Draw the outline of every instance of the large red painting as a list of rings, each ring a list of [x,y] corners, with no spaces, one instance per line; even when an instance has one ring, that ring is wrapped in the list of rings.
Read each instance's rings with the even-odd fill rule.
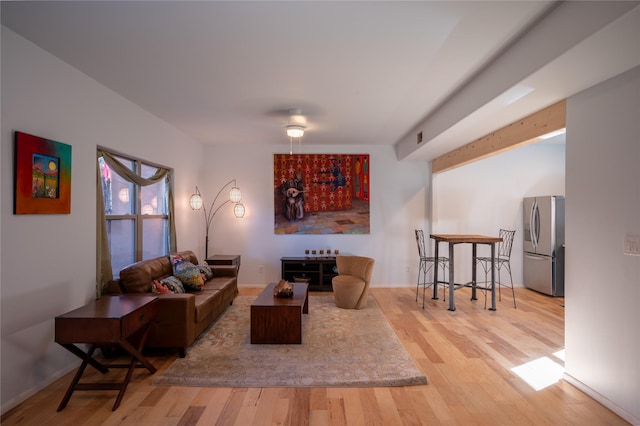
[[[370,155],[364,154],[274,154],[274,209],[276,234],[369,234],[369,195]]]

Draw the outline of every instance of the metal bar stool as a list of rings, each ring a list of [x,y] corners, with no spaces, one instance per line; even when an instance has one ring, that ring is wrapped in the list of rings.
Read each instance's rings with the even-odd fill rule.
[[[443,277],[446,277],[446,271],[449,266],[449,261],[448,257],[438,257],[438,258],[426,256],[426,252],[424,238],[424,231],[416,228],[415,233],[419,256],[419,263],[418,276],[416,290],[416,302],[418,301],[419,289],[421,285],[423,289],[423,309],[426,289],[434,284],[433,279],[428,280],[428,273],[435,267],[441,267],[443,272]],[[445,302],[446,300],[446,291],[445,293]]]
[[[501,269],[506,269],[509,275],[514,307],[517,308],[510,264],[510,258],[515,232],[515,230],[510,230],[500,229],[499,233],[499,237],[502,238],[502,242],[498,243],[497,251],[495,259],[496,271],[496,280],[495,282],[498,287],[499,300],[501,301],[501,287],[508,287],[508,284],[502,282],[501,275]],[[488,281],[487,280],[488,273],[491,268],[491,257],[476,257],[476,263],[481,265],[485,274],[485,285]],[[486,306],[486,290],[485,292],[485,308]]]

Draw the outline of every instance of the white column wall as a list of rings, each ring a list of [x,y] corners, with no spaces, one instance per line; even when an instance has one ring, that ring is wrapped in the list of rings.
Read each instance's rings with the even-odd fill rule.
[[[622,75],[600,84],[568,99],[567,107],[566,250],[566,269],[565,292],[566,316],[565,336],[566,344],[566,373],[569,380],[634,424],[640,424],[640,256],[625,255],[623,251],[625,234],[640,236],[640,66]]]

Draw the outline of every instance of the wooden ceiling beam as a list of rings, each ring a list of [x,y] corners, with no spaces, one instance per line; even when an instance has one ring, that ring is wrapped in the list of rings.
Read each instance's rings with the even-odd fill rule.
[[[504,127],[432,160],[432,173],[437,174],[520,146],[539,140],[541,136],[566,127],[566,99],[559,102]]]

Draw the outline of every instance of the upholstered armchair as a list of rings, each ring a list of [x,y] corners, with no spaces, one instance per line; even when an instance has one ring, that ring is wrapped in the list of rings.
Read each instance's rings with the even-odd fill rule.
[[[366,307],[369,291],[369,287],[374,265],[374,259],[366,257],[341,255],[336,257],[336,261],[338,273],[332,280],[333,291],[335,302],[337,307],[347,309],[361,309]]]

